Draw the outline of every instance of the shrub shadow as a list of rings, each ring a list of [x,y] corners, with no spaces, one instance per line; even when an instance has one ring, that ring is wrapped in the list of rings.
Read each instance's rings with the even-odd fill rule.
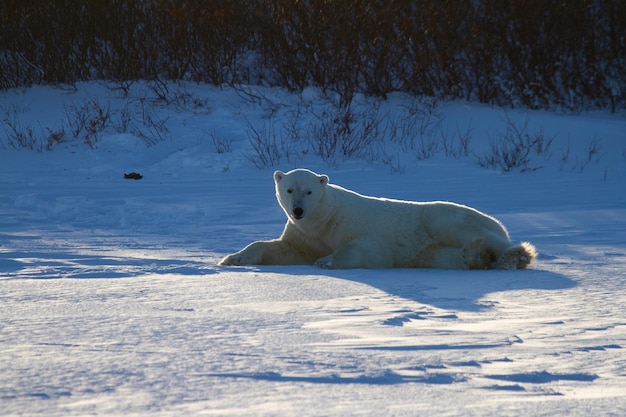
[[[420,383],[441,385],[445,385],[463,381],[463,377],[442,373],[436,373],[421,375],[401,375],[390,370],[388,370],[378,375],[341,376],[334,374],[326,376],[303,376],[285,375],[275,372],[249,373],[229,373],[207,374],[207,377],[246,379],[261,381],[286,382],[321,384],[355,384],[378,385],[393,385],[409,383]]]
[[[70,278],[128,278],[151,274],[206,275],[215,274],[216,270],[209,264],[195,261],[112,256],[108,255],[84,255],[66,252],[42,252],[13,251],[0,253],[0,279],[47,279]]]

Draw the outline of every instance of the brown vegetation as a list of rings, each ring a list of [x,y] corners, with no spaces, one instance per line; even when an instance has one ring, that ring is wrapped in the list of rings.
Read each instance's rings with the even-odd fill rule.
[[[0,4],[0,89],[41,84],[71,83],[88,80],[184,79],[217,84],[236,83],[279,85],[296,91],[310,85],[338,93],[346,105],[357,92],[383,97],[392,90],[446,98],[460,98],[496,104],[538,108],[557,105],[566,108],[623,108],[626,101],[626,2],[619,0],[575,0],[566,2],[551,0],[340,0],[128,0],[57,0],[45,2],[34,0],[3,0]]]

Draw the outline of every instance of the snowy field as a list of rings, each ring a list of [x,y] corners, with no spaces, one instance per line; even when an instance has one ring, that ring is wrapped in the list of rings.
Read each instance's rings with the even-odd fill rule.
[[[99,82],[70,89],[43,87],[0,93],[0,279],[0,415],[82,416],[87,415],[168,416],[192,415],[395,416],[621,416],[626,415],[626,124],[625,114],[548,112],[507,110],[468,103],[432,103],[398,95],[381,102],[357,98],[359,120],[377,120],[379,138],[349,157],[320,148],[310,135],[326,133],[330,101],[314,89],[295,96],[278,89],[232,88],[171,84],[159,99],[157,86],[135,83],[125,94]],[[472,206],[503,220],[515,241],[527,240],[536,245],[541,255],[528,271],[360,270],[328,271],[310,267],[218,267],[217,261],[254,240],[278,237],[286,220],[274,197],[272,171],[304,167],[329,175],[332,182],[365,194],[412,200],[448,200]],[[501,167],[484,167],[497,142],[518,129],[520,138],[543,138],[549,149],[533,149],[525,163],[504,173]],[[144,175],[142,180],[123,179],[130,171]],[[14,148],[19,140],[35,150]]]

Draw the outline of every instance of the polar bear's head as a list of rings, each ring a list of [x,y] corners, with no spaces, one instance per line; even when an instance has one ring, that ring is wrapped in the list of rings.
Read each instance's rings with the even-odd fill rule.
[[[307,217],[317,209],[324,195],[329,179],[328,175],[320,175],[305,169],[296,169],[285,173],[277,170],[274,174],[274,178],[277,198],[279,203],[291,221],[301,221]]]

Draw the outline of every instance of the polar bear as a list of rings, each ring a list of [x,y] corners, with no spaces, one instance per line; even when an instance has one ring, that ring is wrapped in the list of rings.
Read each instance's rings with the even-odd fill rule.
[[[518,244],[512,243],[504,226],[497,220],[470,207],[448,202],[413,202],[365,196],[330,183],[328,175],[320,175],[306,169],[296,169],[286,173],[276,170],[274,177],[277,198],[288,219],[282,234],[278,239],[253,242],[240,251],[225,257],[219,265],[243,265],[250,264],[283,265],[307,264],[329,269],[429,268],[452,269],[525,269],[536,257],[536,250],[532,244],[525,242]]]

